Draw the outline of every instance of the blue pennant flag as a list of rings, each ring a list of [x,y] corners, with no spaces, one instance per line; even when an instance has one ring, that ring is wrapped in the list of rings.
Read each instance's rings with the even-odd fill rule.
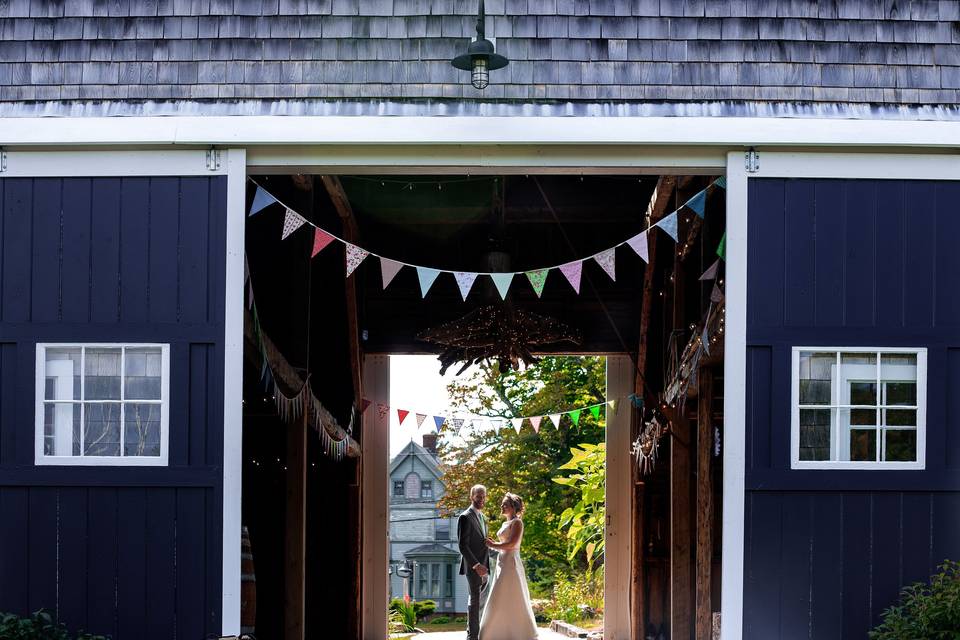
[[[704,218],[704,212],[706,195],[706,191],[704,190],[698,193],[687,201],[684,205],[694,211],[701,219]]]
[[[445,417],[441,416],[433,416],[433,417],[435,424],[436,431],[439,432],[441,428],[445,421]]]
[[[654,225],[660,228],[664,231],[676,242],[678,237],[678,231],[677,212],[673,212],[668,216],[662,219]]]
[[[258,186],[249,212],[248,217],[254,215],[266,207],[278,201],[272,195],[262,188]]]
[[[434,282],[440,274],[439,270],[423,267],[416,267],[418,277],[422,296],[424,298]]]
[[[727,184],[725,176],[721,176],[714,181],[714,185],[720,188],[726,189]]]

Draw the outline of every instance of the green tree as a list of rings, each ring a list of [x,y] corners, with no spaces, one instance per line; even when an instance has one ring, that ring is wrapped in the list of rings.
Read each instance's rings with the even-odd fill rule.
[[[571,449],[572,458],[559,469],[575,471],[571,474],[552,478],[554,482],[580,491],[580,499],[575,505],[564,510],[560,517],[560,527],[565,529],[568,543],[568,560],[573,561],[583,550],[588,568],[588,573],[592,573],[595,561],[602,559],[604,551],[605,499],[605,443],[594,444],[584,443]]]
[[[594,444],[604,441],[604,412],[596,419],[585,410],[576,426],[564,415],[559,431],[545,416],[538,435],[526,422],[518,435],[509,423],[501,430],[464,431],[461,437],[445,427],[441,434],[440,454],[444,463],[446,492],[440,507],[448,514],[459,513],[468,503],[469,488],[475,484],[485,484],[489,492],[486,514],[494,531],[500,522],[499,505],[504,493],[510,491],[521,496],[525,503],[524,559],[531,587],[537,595],[548,593],[556,571],[563,569],[583,570],[587,563],[583,553],[571,561],[567,559],[567,542],[560,532],[561,514],[581,501],[582,490],[551,481],[569,457],[571,448],[582,443]],[[537,365],[519,372],[511,371],[501,375],[496,364],[479,368],[470,376],[447,387],[455,408],[474,414],[506,419],[522,416],[544,416],[605,401],[605,360],[601,357],[556,356],[543,358]]]

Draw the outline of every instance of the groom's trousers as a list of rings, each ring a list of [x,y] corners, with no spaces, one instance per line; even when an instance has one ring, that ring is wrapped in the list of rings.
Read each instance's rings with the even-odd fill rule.
[[[473,570],[468,570],[466,574],[468,586],[468,613],[467,640],[479,640],[479,634],[480,613],[483,603],[483,596],[485,596],[486,586],[487,580],[481,577]]]

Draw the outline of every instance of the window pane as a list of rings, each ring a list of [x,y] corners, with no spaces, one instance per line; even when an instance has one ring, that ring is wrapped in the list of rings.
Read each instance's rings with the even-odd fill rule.
[[[120,456],[120,403],[87,403],[85,407],[84,446],[84,456]]]
[[[80,455],[80,427],[81,405],[77,403],[44,403],[44,455],[55,456],[63,456]]]
[[[830,460],[831,427],[831,417],[832,411],[828,409],[800,409],[800,460]]]
[[[884,384],[885,390],[885,405],[916,406],[916,382],[887,382]]]
[[[876,366],[876,353],[841,353],[841,366],[854,365],[867,365]]]
[[[124,414],[125,429],[124,436],[124,456],[160,456],[160,426],[161,406],[156,404],[126,403]]]
[[[875,382],[850,382],[850,405],[877,405],[877,387]]]
[[[850,461],[876,461],[876,430],[872,429],[868,430],[856,429],[850,430]]]
[[[909,410],[899,409],[897,410],[889,409],[884,411],[886,412],[885,423],[888,426],[916,426],[917,420],[917,414],[916,410]]]
[[[799,358],[800,374],[799,379],[800,403],[805,405],[830,404],[831,398],[831,371],[836,362],[836,355],[832,353],[801,352]]]
[[[161,399],[161,348],[132,348],[125,351],[125,399]]]
[[[98,348],[86,348],[85,361],[84,400],[120,400],[120,372],[121,348]]]
[[[48,400],[81,400],[80,376],[81,348],[47,348],[45,354],[45,389],[44,398]]]
[[[860,426],[875,426],[876,424],[877,411],[874,409],[852,409],[850,412],[850,424]]]
[[[886,430],[885,435],[886,440],[885,447],[885,461],[916,461],[916,430]]]

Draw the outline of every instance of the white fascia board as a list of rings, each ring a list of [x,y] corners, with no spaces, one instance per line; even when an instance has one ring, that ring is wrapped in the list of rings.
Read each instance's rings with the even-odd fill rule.
[[[335,116],[176,116],[172,117],[114,117],[12,118],[0,119],[0,145],[166,145],[357,144],[437,144],[506,145],[541,144],[780,146],[840,146],[910,148],[946,148],[960,146],[960,122],[926,121],[778,118],[696,117],[475,117]]]

